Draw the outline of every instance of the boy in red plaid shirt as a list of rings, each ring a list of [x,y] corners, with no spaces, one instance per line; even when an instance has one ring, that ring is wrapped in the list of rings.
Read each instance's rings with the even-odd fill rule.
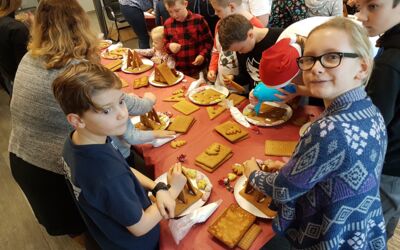
[[[188,1],[183,0],[164,0],[164,4],[170,15],[170,18],[165,21],[164,26],[165,27],[164,32],[165,34],[164,39],[166,48],[168,52],[173,53],[176,61],[176,69],[187,75],[196,77],[201,70],[206,67],[206,62],[212,49],[213,43],[213,39],[209,27],[204,18],[200,15],[187,10]]]

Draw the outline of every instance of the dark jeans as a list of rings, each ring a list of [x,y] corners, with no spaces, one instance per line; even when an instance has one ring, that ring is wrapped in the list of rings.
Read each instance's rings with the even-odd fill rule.
[[[143,11],[142,10],[138,8],[125,5],[120,5],[120,8],[122,13],[126,20],[130,25],[138,37],[139,43],[139,48],[142,49],[150,48],[149,43],[149,36]]]
[[[10,163],[12,175],[24,193],[30,204],[34,213],[40,224],[42,224],[50,235],[62,235],[66,234],[73,235],[77,235],[82,233],[87,229],[76,206],[66,183],[63,175],[57,174],[37,167],[25,161],[14,154],[10,152]]]
[[[155,11],[155,22],[157,26],[163,25],[164,22],[170,17],[168,12],[165,7],[164,2],[163,0],[159,0],[156,4]]]
[[[262,247],[261,250],[290,250],[291,248],[291,246],[288,240],[283,236],[276,235]]]

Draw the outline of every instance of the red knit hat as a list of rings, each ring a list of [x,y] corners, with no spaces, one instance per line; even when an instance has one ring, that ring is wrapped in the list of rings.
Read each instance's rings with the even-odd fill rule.
[[[262,82],[269,87],[276,88],[281,88],[290,83],[291,80],[299,73],[299,69],[297,64],[296,59],[301,56],[301,49],[299,45],[295,43],[289,38],[284,38],[263,52],[262,55],[259,66],[259,75]]]

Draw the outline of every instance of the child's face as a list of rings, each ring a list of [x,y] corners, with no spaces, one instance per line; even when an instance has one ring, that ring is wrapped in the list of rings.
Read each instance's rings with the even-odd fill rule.
[[[376,36],[382,34],[400,22],[400,3],[394,8],[392,7],[393,3],[393,0],[358,0],[358,5],[359,13],[356,14],[358,20],[362,22],[363,26],[367,29],[369,36]]]
[[[366,66],[359,57],[353,58],[343,57],[337,67],[333,68],[327,68],[323,67],[320,61],[316,60],[311,69],[303,71],[303,79],[305,86],[309,89],[313,96],[321,98],[329,103],[340,95],[352,89],[361,85],[361,79],[366,76],[364,75]],[[355,53],[350,43],[348,36],[345,31],[331,28],[327,28],[315,32],[307,39],[303,56],[313,56],[317,57],[332,52]]]
[[[156,50],[163,50],[164,48],[164,44],[163,37],[159,35],[152,37],[153,46],[155,49]]]
[[[254,49],[256,41],[254,35],[253,30],[249,30],[247,36],[246,40],[232,43],[230,47],[229,46],[229,51],[232,51],[237,52],[241,54],[245,54],[250,52]]]
[[[187,1],[184,1],[184,3],[179,2],[181,1],[176,1],[175,4],[176,5],[170,6],[167,5],[165,6],[170,16],[179,22],[183,22],[186,18],[188,13],[187,8]]]
[[[97,106],[101,108],[98,112],[91,109],[87,111],[82,115],[81,120],[85,123],[85,128],[92,134],[96,136],[116,136],[124,134],[127,128],[128,113],[127,108],[125,104],[125,94],[121,90],[117,89],[106,89],[99,92],[92,96],[92,100]]]
[[[212,6],[214,9],[215,13],[220,19],[224,18],[229,15],[232,14],[233,14],[231,6],[229,6],[223,7],[214,2],[212,2]]]

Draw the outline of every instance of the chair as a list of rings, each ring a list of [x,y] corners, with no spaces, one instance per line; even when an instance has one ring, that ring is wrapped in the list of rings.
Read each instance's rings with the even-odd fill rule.
[[[120,41],[120,32],[119,34],[120,29],[122,29],[126,27],[127,26],[121,27],[120,26],[119,28],[118,23],[120,24],[125,22],[125,19],[123,15],[120,10],[120,6],[118,0],[103,0],[103,5],[105,9],[108,19],[114,22],[117,32],[117,42]]]

